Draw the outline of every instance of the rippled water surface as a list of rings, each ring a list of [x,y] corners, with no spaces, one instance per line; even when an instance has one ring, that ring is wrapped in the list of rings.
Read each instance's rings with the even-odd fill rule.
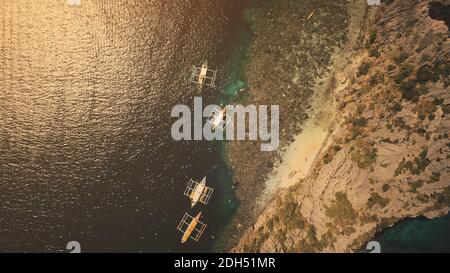
[[[200,142],[173,142],[170,136],[170,111],[175,104],[192,104],[196,90],[185,81],[191,65],[207,59],[218,67],[224,67],[232,51],[233,34],[238,30],[240,12],[239,1],[203,0],[181,0],[173,1],[151,0],[82,0],[82,6],[67,6],[64,0],[0,0],[0,251],[62,251],[70,240],[80,241],[83,251],[205,251],[210,249],[215,234],[222,225],[225,211],[218,208],[227,203],[219,177],[226,173],[215,144]],[[176,231],[176,225],[185,212],[195,213],[203,208],[204,220],[210,225],[200,243],[180,246],[181,234]],[[189,178],[200,179],[208,174],[209,184],[217,188],[211,206],[189,210],[189,201],[181,195]],[[213,101],[217,98],[214,90],[207,90],[203,99]]]

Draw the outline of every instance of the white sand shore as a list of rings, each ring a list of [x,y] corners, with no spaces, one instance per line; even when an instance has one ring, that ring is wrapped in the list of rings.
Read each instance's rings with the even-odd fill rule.
[[[314,99],[312,105],[313,112],[310,114],[310,118],[305,124],[301,133],[294,137],[294,141],[287,146],[282,155],[281,162],[277,163],[272,173],[266,181],[266,189],[259,202],[266,200],[275,192],[279,189],[287,188],[299,182],[307,176],[317,156],[328,138],[330,128],[333,122],[335,116],[336,110],[335,100],[328,93],[330,84],[332,77],[329,76],[324,78],[324,84],[317,89],[317,95]],[[348,86],[347,75],[353,69],[361,63],[361,57],[351,59],[349,64],[345,54],[341,56],[335,56],[335,62],[341,65],[344,64],[341,72],[335,75],[335,82],[334,93],[338,94]]]
[[[287,148],[283,155],[281,164],[278,164],[275,169],[266,182],[266,193],[272,193],[279,188],[286,188],[295,184],[305,178],[328,135],[329,122],[319,122],[313,119],[308,122],[303,128],[303,132],[296,136],[294,140]]]
[[[324,84],[318,87],[316,96],[313,100],[312,107],[313,111],[310,114],[309,120],[304,124],[302,132],[294,137],[294,141],[285,148],[282,154],[281,161],[276,164],[273,171],[266,180],[266,189],[258,201],[263,203],[274,193],[279,189],[286,188],[296,184],[306,177],[329,134],[329,129],[334,119],[335,111],[335,102],[328,92],[331,80],[329,74],[324,80]],[[347,84],[338,84],[337,89],[341,89]],[[337,77],[337,80],[342,81],[342,77]]]

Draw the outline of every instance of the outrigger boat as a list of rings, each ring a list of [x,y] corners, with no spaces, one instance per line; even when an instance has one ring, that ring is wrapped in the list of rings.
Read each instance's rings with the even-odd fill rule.
[[[314,11],[310,13],[306,20],[307,23],[313,16],[314,15]]]
[[[209,69],[208,65],[208,61],[205,61],[202,65],[201,67],[196,67],[195,64],[192,68],[190,79],[190,82],[198,85],[199,91],[200,93],[204,85],[210,87],[216,87],[215,84],[216,79],[217,75],[217,70],[215,70]]]
[[[185,214],[179,224],[177,228],[177,229],[183,233],[183,235],[181,239],[181,243],[185,243],[190,238],[197,242],[200,238],[206,228],[207,225],[201,222],[200,219],[201,215],[200,211],[195,217],[193,217],[186,213]]]
[[[211,116],[211,118],[207,121],[212,125],[212,129],[214,130],[219,129],[224,130],[224,129],[226,125],[230,120],[231,116],[227,115],[227,107],[225,107],[222,111],[216,114]]]
[[[195,181],[191,179],[188,184],[184,193],[184,195],[189,197],[191,201],[191,207],[193,207],[199,202],[205,204],[203,205],[207,205],[209,201],[214,190],[211,188],[206,186],[206,177],[205,177],[199,182]]]

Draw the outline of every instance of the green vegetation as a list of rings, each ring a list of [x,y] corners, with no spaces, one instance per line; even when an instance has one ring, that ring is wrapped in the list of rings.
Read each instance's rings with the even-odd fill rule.
[[[400,67],[400,70],[395,79],[395,82],[398,84],[400,84],[407,78],[412,74],[414,67],[410,64],[405,64]]]
[[[370,57],[379,58],[381,54],[379,50],[374,48],[373,48],[369,50],[369,55]]]
[[[446,104],[448,105],[444,105],[442,108],[442,109],[446,115],[450,114],[450,104]]]
[[[393,106],[392,105],[392,110],[394,113],[398,113],[398,112],[402,111],[402,107],[400,102],[395,102]]]
[[[429,91],[428,87],[427,87],[423,85],[421,86],[417,89],[417,91],[419,94],[420,95],[424,95],[429,93]]]
[[[393,125],[397,127],[402,129],[409,130],[410,128],[405,122],[402,117],[396,117],[393,122]]]
[[[377,158],[377,149],[373,147],[373,145],[367,142],[362,141],[358,141],[356,149],[352,152],[351,157],[352,161],[356,162],[358,165],[358,167],[365,169],[369,167],[375,163]]]
[[[436,193],[432,194],[431,198],[436,201],[433,207],[433,209],[437,210],[450,207],[450,186],[448,186],[440,193]]]
[[[427,54],[423,54],[421,57],[420,61],[421,63],[425,63],[429,61],[430,61],[430,56]]]
[[[438,172],[432,172],[432,176],[431,174],[430,180],[433,182],[436,182],[440,180],[441,174]]]
[[[437,78],[448,79],[450,75],[450,62],[448,61],[449,60],[444,58],[442,59],[437,59],[433,65],[433,70],[436,74],[436,76]]]
[[[427,153],[428,151],[427,149],[423,149],[419,156],[417,157],[412,161],[407,161],[403,160],[396,169],[394,175],[394,176],[398,176],[400,174],[404,172],[404,170],[408,170],[412,173],[410,174],[418,175],[422,173],[428,166],[431,163],[427,157]]]
[[[364,128],[367,124],[367,119],[366,119],[363,117],[353,117],[349,119],[349,122],[353,125],[351,129],[352,135],[351,139],[355,139],[363,133],[363,126]],[[359,110],[361,110],[360,108]],[[358,112],[358,109],[357,110]]]
[[[326,212],[326,216],[334,219],[335,224],[340,226],[345,227],[354,223],[355,223],[356,219],[358,215],[356,211],[353,208],[346,194],[342,192],[338,192],[335,194],[336,200],[331,206],[327,208]]]
[[[366,107],[365,104],[359,104],[357,107],[357,114],[361,115],[363,114]]]
[[[427,203],[429,200],[429,196],[425,194],[420,194],[417,196],[417,200],[423,203]]]
[[[333,156],[328,153],[327,152],[324,156],[323,160],[324,164],[327,164],[331,162],[333,158]]]
[[[424,65],[419,68],[416,74],[416,76],[417,82],[421,83],[425,83],[434,79],[435,77],[435,76],[428,65]]]
[[[444,98],[435,98],[433,102],[434,105],[438,106],[443,104],[444,102]]]
[[[384,191],[382,192],[386,192],[390,189],[390,185],[388,184],[383,184],[382,190]]]
[[[384,208],[389,202],[388,200],[382,197],[377,193],[371,193],[371,197],[368,199],[367,206],[370,209],[372,209],[376,204],[380,205],[381,208]]]
[[[399,165],[394,172],[394,177],[399,175],[405,171],[406,170],[410,170],[412,167],[413,163],[411,161],[407,161],[403,160]]]
[[[416,87],[416,85],[417,85],[415,81],[409,80],[410,81],[403,82],[401,83],[400,88],[402,94],[402,98],[413,102],[418,102],[420,95],[420,93]]]
[[[289,201],[285,203],[283,207],[280,208],[279,220],[281,224],[291,230],[292,229],[300,228],[301,230],[305,225],[305,221],[300,211],[300,206],[293,201]]]
[[[360,67],[359,66],[357,75],[358,77],[366,75],[370,69],[371,65],[371,64],[367,62],[363,62],[365,63],[362,63]]]
[[[341,146],[337,145],[336,145],[333,147],[334,151],[338,152],[343,148]]]
[[[367,124],[367,119],[366,119],[363,117],[357,117],[359,118],[354,118],[352,121],[353,126],[360,127],[365,127]]]
[[[414,159],[414,165],[412,169],[411,167],[411,173],[415,175],[418,175],[422,173],[428,166],[431,163],[427,157],[428,149],[423,149],[419,156]]]
[[[395,56],[393,59],[397,65],[399,65],[403,63],[407,58],[408,60],[408,56],[406,52],[402,51],[398,54],[400,55]]]
[[[444,86],[446,80],[450,85],[450,80],[448,79],[450,71],[450,65],[444,61],[440,60],[436,61],[433,67],[427,64],[421,66],[417,71],[414,79],[410,78],[414,70],[414,67],[408,63],[401,65],[399,71],[395,77],[395,81],[399,86],[403,99],[414,102],[418,102],[421,95],[427,94],[430,90],[424,84],[430,81],[437,81],[440,77],[445,79],[444,82]],[[406,60],[406,55],[402,52],[401,54],[394,59],[398,65],[402,63]],[[421,86],[417,87],[418,84],[421,84]]]
[[[360,127],[356,127],[354,126],[351,131],[352,135],[351,136],[351,140],[355,139],[360,136],[362,135],[363,131]]]
[[[390,72],[394,70],[395,70],[396,66],[391,64],[390,63],[387,67],[387,71]]]
[[[422,180],[419,179],[419,180],[411,182],[409,184],[411,188],[411,192],[416,193],[417,191],[417,189],[421,188],[423,185],[424,184]]]
[[[370,34],[369,39],[370,44],[373,44],[375,41],[377,37],[377,33],[376,30],[372,30]]]
[[[384,79],[383,75],[382,75],[378,73],[375,73],[377,74],[371,76],[369,80],[369,85],[372,86],[373,86],[379,83],[384,81]]]
[[[424,101],[420,103],[418,108],[417,110],[419,119],[424,120],[427,116],[430,120],[434,119],[434,114],[438,107],[432,102],[426,101]]]

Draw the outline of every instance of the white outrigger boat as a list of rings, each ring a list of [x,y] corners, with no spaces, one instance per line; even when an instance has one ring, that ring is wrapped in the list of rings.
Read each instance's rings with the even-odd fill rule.
[[[191,207],[193,207],[199,202],[205,204],[203,205],[207,205],[209,201],[214,190],[214,189],[206,186],[206,177],[205,177],[199,182],[195,181],[191,179],[188,184],[184,193],[184,195],[189,197],[191,201]]]
[[[190,79],[189,81],[192,83],[197,84],[200,92],[205,85],[209,87],[216,87],[215,83],[217,76],[217,70],[215,70],[209,69],[208,65],[208,61],[205,61],[202,65],[201,67],[196,67],[195,64],[192,68]]]
[[[216,114],[212,115],[210,119],[208,121],[211,125],[213,130],[219,129],[223,131],[228,123],[231,119],[232,114],[230,115],[226,112],[228,112],[228,108],[226,106],[222,111]]]

